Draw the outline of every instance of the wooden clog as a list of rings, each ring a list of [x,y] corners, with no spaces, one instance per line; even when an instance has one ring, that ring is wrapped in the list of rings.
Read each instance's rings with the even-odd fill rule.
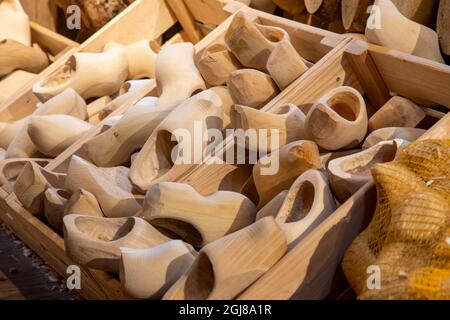
[[[351,87],[339,87],[332,90],[318,100],[312,107],[308,113],[306,119],[306,128],[309,138],[316,142],[321,147],[328,150],[350,149],[358,145],[364,138],[366,134],[368,125],[366,106],[363,98],[359,92]]]
[[[380,108],[375,114],[371,116],[368,123],[370,132],[381,128],[390,127],[404,127],[415,128],[426,116],[424,110],[411,101],[405,98],[398,96],[393,97]]]
[[[180,240],[172,240],[152,248],[144,249],[121,248],[120,277],[122,286],[125,292],[131,296],[140,299],[160,299],[165,293],[190,267],[195,260],[195,256],[191,250]]]
[[[383,46],[388,48],[397,50],[428,59],[441,63],[445,63],[440,52],[439,41],[437,33],[433,30],[425,26],[410,20],[401,14],[391,0],[375,0],[375,4],[379,9],[376,11],[379,16],[381,23],[380,28],[373,28],[367,27],[365,33],[366,38],[369,42]]]
[[[128,62],[128,79],[134,80],[144,78],[155,78],[155,64],[157,53],[154,49],[152,41],[146,40],[141,40],[125,46],[118,43],[112,42],[106,44],[104,50],[107,51],[116,48],[123,48],[126,54]]]
[[[201,52],[197,60],[197,66],[205,81],[212,86],[219,86],[224,84],[232,72],[238,70],[241,66],[239,62],[227,48],[225,45],[218,43],[207,47]]]
[[[124,247],[145,249],[157,246],[170,240],[141,218],[134,217],[120,218],[110,218],[87,216],[72,214],[64,217],[63,221],[64,241],[66,252],[73,261],[89,268],[100,269],[106,271],[118,273],[121,255],[120,248]]]
[[[163,179],[162,177],[170,171],[174,164],[188,164],[199,163],[203,156],[203,152],[208,144],[203,138],[200,146],[195,136],[202,137],[209,130],[216,129],[215,133],[220,133],[223,127],[223,123],[222,119],[223,115],[222,104],[220,97],[211,90],[206,90],[188,99],[173,110],[155,129],[143,147],[131,166],[129,175],[130,179],[135,186],[144,192],[158,179]]]
[[[213,242],[209,244],[202,249],[191,267],[184,276],[179,279],[165,295],[163,299],[188,300],[220,300],[233,299],[268,270],[283,256],[287,249],[286,239],[281,229],[271,216],[258,221],[247,227]]]
[[[44,194],[44,215],[48,223],[54,228],[59,231],[62,231],[64,213],[64,209],[67,202],[70,196],[70,193],[63,189],[48,188]]]
[[[70,57],[64,66],[59,69],[53,74],[37,83],[33,87],[33,93],[44,100],[51,98],[68,88],[72,88],[85,99],[110,95],[116,93],[126,79],[128,74],[128,65],[127,56],[124,49],[120,48],[116,48],[100,53],[79,52]]]
[[[0,77],[7,75],[16,70],[22,70],[33,73],[39,73],[49,65],[49,60],[47,55],[36,43],[32,48],[14,40],[8,39],[0,40]]]
[[[188,98],[197,91],[206,89],[205,83],[194,62],[194,47],[192,43],[177,43],[164,46],[158,55],[156,60],[155,75],[160,95],[157,105],[162,107],[166,107],[178,104]]]
[[[405,140],[409,142],[414,142],[427,131],[423,129],[413,128],[389,127],[386,128],[382,128],[371,132],[366,138],[362,146],[363,149],[367,149],[377,144],[382,141],[397,139]]]
[[[227,80],[226,85],[235,104],[244,105],[253,108],[259,109],[277,95],[279,91],[276,85],[268,74],[266,74],[257,70],[249,69],[241,69],[232,72]]]
[[[48,115],[38,116],[36,115],[31,117],[28,127],[28,134],[32,142],[39,152],[49,157],[56,157],[76,141],[87,132],[92,129],[93,126],[89,123],[72,116],[64,115]]]
[[[297,178],[304,172],[310,169],[316,169],[321,168],[320,156],[317,145],[311,141],[305,141],[301,140],[290,143],[282,147],[278,150],[258,160],[253,169],[253,178],[259,198],[258,208],[261,208],[282,191],[288,189]],[[276,163],[278,163],[278,168],[270,168]]]
[[[272,151],[272,143],[275,143],[274,147],[277,149],[289,143],[308,138],[304,129],[305,123],[305,115],[298,107],[292,104],[286,105],[279,105],[267,112],[241,105],[234,105],[231,109],[230,117],[231,119],[231,126],[235,129],[242,129],[245,131],[251,129],[256,130],[258,144],[252,143],[250,145],[247,136],[246,147],[252,150],[258,150],[268,152]]]
[[[329,162],[328,169],[330,184],[337,199],[342,203],[346,200],[360,188],[372,179],[371,172],[371,167],[376,164],[392,161],[401,149],[406,146],[409,142],[395,138],[394,140],[382,141],[375,145],[358,153],[335,159]]]
[[[103,213],[97,200],[93,194],[88,191],[81,188],[73,193],[65,205],[64,211],[64,215],[75,214],[93,216],[104,217]]]
[[[336,204],[332,193],[329,187],[327,178],[324,174],[317,170],[308,170],[300,176],[297,179],[292,185],[280,209],[276,215],[275,220],[280,223],[286,237],[288,243],[291,247],[296,243],[306,236],[332,213],[336,210]]]
[[[29,17],[25,12],[19,0],[4,0],[0,2],[0,41],[10,39],[29,47],[31,46],[31,32],[29,22]]]
[[[82,188],[92,193],[96,198],[101,207],[103,212],[106,217],[125,217],[138,215],[141,211],[141,197],[133,195],[133,188],[128,178],[128,168],[124,167],[103,168],[97,167],[79,157],[74,155],[71,159],[67,173],[65,188],[73,192]]]
[[[144,218],[153,225],[162,229],[167,230],[181,238],[195,247],[201,247],[226,235],[234,232],[249,225],[255,221],[256,211],[255,205],[246,197],[238,193],[227,191],[218,191],[207,196],[202,196],[191,186],[186,184],[170,182],[159,182],[151,187],[148,191],[145,198],[143,214]]]

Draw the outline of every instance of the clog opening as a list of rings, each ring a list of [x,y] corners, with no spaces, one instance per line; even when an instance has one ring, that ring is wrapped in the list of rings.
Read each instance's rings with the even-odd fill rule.
[[[292,206],[289,214],[286,219],[286,223],[292,222],[296,222],[306,217],[310,211],[314,203],[315,191],[314,185],[309,181],[303,181],[300,185],[294,199],[287,200],[292,202]]]
[[[213,267],[211,262],[209,258],[206,253],[200,251],[199,255],[193,265],[186,280],[184,291],[185,299],[190,300],[204,300],[208,298],[213,289],[215,284],[215,280]]]
[[[388,144],[378,145],[366,150],[369,150],[361,154],[356,154],[343,161],[341,168],[348,173],[363,176],[371,176],[371,169],[375,164],[388,162],[393,161],[396,155],[397,151],[397,143]]]
[[[151,224],[157,228],[160,232],[169,237],[173,239],[180,239],[188,243],[197,248],[201,247],[203,240],[203,238],[199,231],[191,224],[187,222],[176,219],[170,218],[155,218],[150,221]]]
[[[172,158],[172,153],[177,154],[174,149],[178,146],[177,141],[174,141],[172,133],[166,130],[162,130],[158,132],[157,137],[155,142],[156,146],[156,154],[158,158],[159,168],[161,174],[163,174],[171,168],[174,164],[175,159]]]
[[[343,118],[349,121],[355,121],[359,115],[360,109],[360,102],[357,96],[350,92],[343,91],[345,92],[338,92],[328,99],[327,103],[332,110],[333,110]]]

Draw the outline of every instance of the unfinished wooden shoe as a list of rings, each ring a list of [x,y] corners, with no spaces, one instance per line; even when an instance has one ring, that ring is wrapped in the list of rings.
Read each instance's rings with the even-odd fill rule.
[[[326,176],[318,170],[308,170],[299,177],[292,185],[275,219],[278,222],[285,233],[286,238],[291,247],[306,236],[332,213],[336,210],[336,205],[334,197],[330,190]]]
[[[5,149],[9,148],[8,147],[14,139],[24,127],[24,126],[29,120],[28,116],[24,118],[16,121],[4,122],[0,122],[0,147]]]
[[[162,177],[171,170],[174,164],[190,164],[199,163],[203,157],[202,153],[207,146],[207,142],[202,139],[202,146],[198,145],[198,141],[194,141],[194,130],[201,136],[207,132],[214,131],[221,135],[221,131],[223,127],[223,118],[222,102],[219,96],[211,90],[205,90],[182,103],[172,112],[167,116],[153,132],[143,147],[131,166],[129,175],[130,179],[134,185],[144,192],[158,179],[163,179]]]
[[[107,43],[104,49],[105,51],[110,50],[116,48],[123,48],[126,54],[128,62],[128,79],[134,80],[144,78],[155,78],[155,64],[157,53],[154,49],[153,42],[148,40],[141,40],[134,43],[124,46],[120,44],[113,42]]]
[[[332,90],[318,100],[311,108],[306,118],[306,128],[308,136],[313,140],[321,147],[328,150],[350,149],[358,145],[364,138],[366,134],[368,125],[366,106],[363,98],[359,92],[353,88],[349,87],[339,87]]]
[[[232,72],[242,68],[239,62],[224,44],[218,43],[206,47],[200,54],[197,61],[197,66],[205,81],[212,86],[219,86],[225,84],[225,83]]]
[[[44,204],[44,192],[50,187],[58,189],[63,188],[64,182],[66,175],[64,174],[53,173],[41,167],[36,163],[31,161],[31,162],[26,163],[14,184],[14,192],[18,199],[20,201],[24,208],[34,215],[43,214]]]
[[[259,109],[277,95],[279,91],[278,88],[269,75],[257,70],[249,69],[240,69],[231,73],[226,83],[229,91],[235,104],[244,105],[253,108]]]
[[[0,41],[0,77],[6,75],[7,75],[15,70],[22,70],[34,73],[39,73],[48,66],[49,60],[46,53],[37,45],[30,47],[11,39],[8,39]]]
[[[89,268],[99,269],[111,272],[119,273],[120,257],[121,255],[120,248],[124,247],[129,248],[137,248],[142,249],[155,247],[171,240],[166,237],[144,220],[136,217],[118,218],[105,218],[72,214],[64,217],[63,222],[64,236],[66,252],[73,261]]]
[[[330,184],[337,199],[341,204],[368,182],[372,180],[371,169],[375,164],[393,161],[400,150],[408,144],[405,140],[395,139],[394,140],[382,141],[375,145],[361,152],[333,160],[329,162],[328,169]]]
[[[21,70],[17,70],[0,80],[0,105],[7,99],[16,93],[23,86],[34,78],[36,74],[28,72]]]
[[[151,187],[148,191],[145,198],[143,214],[145,219],[155,226],[176,235],[196,247],[201,247],[226,235],[236,231],[249,225],[255,221],[256,211],[255,205],[246,197],[238,193],[227,191],[219,191],[207,196],[202,196],[191,186],[186,184],[170,182],[159,182]]]
[[[380,28],[371,27],[368,23],[365,33],[366,38],[369,42],[393,49],[401,51],[432,60],[441,63],[445,63],[440,52],[439,41],[437,33],[433,30],[427,27],[410,20],[403,16],[393,3],[389,0],[375,0],[375,4],[379,10],[374,10],[378,14],[381,22]]]
[[[82,147],[86,150],[89,157],[96,165],[106,167],[120,165],[127,163],[130,159],[131,154],[143,147],[143,146],[157,126],[162,122],[175,107],[162,108],[155,106],[137,105],[128,111],[119,122],[114,125],[109,129],[90,140]]]
[[[309,69],[305,61],[297,52],[288,39],[283,39],[273,50],[268,59],[266,67],[270,75],[282,91],[285,88]]]
[[[31,140],[39,152],[49,157],[56,157],[70,146],[88,131],[94,127],[87,122],[71,116],[63,115],[46,115],[44,116],[32,116],[28,128],[28,134]]]
[[[179,279],[165,295],[163,299],[208,300],[218,300],[233,299],[274,265],[285,253],[287,249],[287,244],[283,232],[271,216],[258,221],[247,227],[209,244],[202,249],[191,267],[183,277]]]
[[[191,266],[195,259],[193,252],[180,240],[173,240],[155,247],[146,249],[141,249],[121,248],[120,279],[125,292],[131,296],[140,299],[161,299],[165,293]]]
[[[93,194],[86,190],[81,188],[74,192],[66,203],[64,211],[64,215],[75,214],[93,216],[104,217],[103,213],[97,200]]]
[[[156,60],[156,71],[155,75],[160,95],[157,105],[163,107],[178,104],[188,98],[197,91],[206,89],[205,83],[194,62],[194,47],[192,43],[177,43],[163,47]]]
[[[271,216],[274,217],[278,214],[278,212],[282,206],[285,199],[288,194],[288,190],[284,190],[277,195],[258,211],[256,216],[256,220],[259,220],[263,218]]]
[[[133,195],[133,188],[128,178],[128,168],[124,167],[103,168],[97,167],[79,157],[74,155],[71,159],[67,174],[67,179],[65,184],[65,188],[73,192],[82,188],[92,193],[96,198],[103,212],[106,217],[125,217],[138,215],[142,209],[141,205],[142,197]]]
[[[272,143],[274,144],[275,150],[289,143],[307,138],[304,128],[306,118],[303,112],[296,106],[292,104],[280,105],[267,112],[244,106],[238,105],[234,105],[231,109],[231,124],[233,128],[246,130],[251,129],[256,130],[258,144],[250,143],[247,136],[246,147],[251,150],[256,150],[268,152],[272,151]]]
[[[51,159],[37,158],[14,158],[10,159],[0,159],[0,187],[9,182],[13,182],[19,175],[26,163],[33,161],[39,165],[44,167],[49,163]]]
[[[253,169],[253,180],[259,197],[258,208],[261,208],[282,191],[288,189],[297,178],[302,173],[310,169],[317,169],[321,168],[320,154],[317,145],[311,141],[297,141],[288,144],[282,147],[278,150],[258,160]]]
[[[72,88],[85,99],[93,97],[100,97],[114,94],[118,91],[128,75],[128,63],[126,54],[124,49],[116,48],[100,53],[95,53],[79,52],[70,57],[64,66],[48,77],[42,80],[33,86],[33,93],[44,100],[48,99],[62,92],[68,88]]]
[[[16,41],[26,46],[31,46],[31,33],[28,15],[25,12],[19,0],[4,0],[0,2],[0,41],[8,39]]]
[[[88,115],[85,102],[74,90],[69,88],[46,102],[38,106],[32,115],[35,116],[59,114],[63,114],[73,116],[82,120],[87,120]],[[6,157],[9,158],[18,158],[35,157],[40,155],[37,149],[31,140],[28,131],[28,125],[30,120],[29,120],[22,125],[25,126],[21,129],[8,147]]]
[[[225,35],[225,42],[232,52],[243,66],[256,69],[267,73],[267,62],[271,53],[280,42],[285,39],[289,39],[288,34],[283,29],[276,27],[260,25],[250,21],[243,12],[239,12],[234,17]]]
[[[64,209],[67,202],[70,197],[70,193],[63,189],[48,188],[44,194],[44,214],[47,221],[50,225],[57,230],[61,231],[63,226]]]
[[[393,97],[370,118],[368,123],[370,132],[381,128],[390,127],[406,127],[413,128],[417,125],[424,119],[426,115],[423,109],[418,106],[411,101],[402,97],[396,96]]]
[[[362,146],[363,149],[367,149],[377,144],[382,141],[398,139],[404,140],[410,142],[414,142],[427,131],[423,129],[413,128],[391,127],[386,128],[382,128],[374,131],[369,134],[366,138]]]

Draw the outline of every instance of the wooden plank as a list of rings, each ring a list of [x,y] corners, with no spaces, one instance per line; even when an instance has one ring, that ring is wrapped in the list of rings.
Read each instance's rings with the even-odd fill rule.
[[[66,273],[68,265],[77,265],[69,259],[65,252],[64,241],[60,236],[35,217],[25,210],[18,202],[13,195],[9,195],[6,200],[4,190],[0,189],[0,206],[0,217],[3,222],[37,254],[51,266],[57,273],[66,278],[69,275]],[[80,293],[84,296],[91,299],[123,299],[128,297],[123,294],[120,288],[118,281],[106,273],[96,270],[90,270],[85,268],[81,268],[81,288]]]
[[[21,3],[25,11],[28,15],[30,20],[52,31],[56,31],[57,27],[57,9],[56,5],[53,0],[20,0]]]
[[[75,48],[79,46],[79,43],[71,40],[57,33],[45,28],[38,24],[34,22],[30,22],[31,33],[32,41],[39,44],[41,48],[47,52],[49,52],[54,56],[56,56],[64,50],[68,48]]]
[[[344,54],[345,55],[356,74],[373,107],[377,110],[383,106],[391,97],[388,89],[377,69],[368,51],[368,43],[358,40],[353,42],[352,46],[348,48]]]
[[[450,66],[422,58],[413,56],[399,51],[393,50],[370,44],[369,45],[369,51],[374,61],[376,66],[389,90],[398,94],[411,98],[430,101],[450,108]]]

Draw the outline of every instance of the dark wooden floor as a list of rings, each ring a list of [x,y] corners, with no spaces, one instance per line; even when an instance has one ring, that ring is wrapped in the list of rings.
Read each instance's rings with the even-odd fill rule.
[[[65,287],[64,282],[27,248],[7,230],[0,224],[0,300],[11,299],[56,300],[63,300],[78,299],[79,297],[70,293]]]

